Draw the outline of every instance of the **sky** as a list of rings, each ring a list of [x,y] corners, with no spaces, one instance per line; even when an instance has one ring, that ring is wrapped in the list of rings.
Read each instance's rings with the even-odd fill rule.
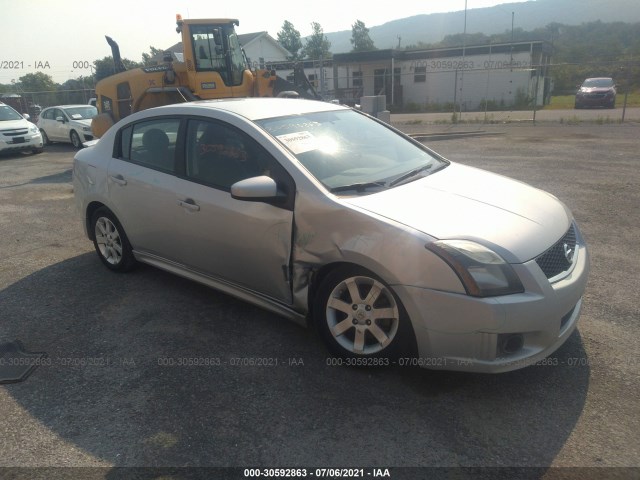
[[[81,1],[59,0],[0,0],[0,10],[3,20],[0,32],[0,83],[9,84],[26,74],[40,71],[49,75],[57,82],[61,83],[70,78],[90,75],[92,61],[110,55],[111,51],[103,36],[108,35],[118,42],[122,57],[140,61],[143,52],[148,52],[150,46],[165,49],[180,41],[180,37],[175,31],[175,16],[178,12],[185,18],[237,18],[241,22],[236,31],[240,34],[266,31],[275,39],[285,20],[290,21],[303,37],[311,34],[311,22],[318,22],[325,33],[351,29],[356,20],[361,20],[369,28],[397,19],[423,14],[465,10],[465,0],[395,0],[384,4],[393,8],[382,8],[370,0],[327,0],[308,2],[301,0],[258,1],[254,0],[221,2],[213,0],[177,0],[173,1],[153,0],[85,0]],[[468,9],[520,2],[524,0],[466,0]]]

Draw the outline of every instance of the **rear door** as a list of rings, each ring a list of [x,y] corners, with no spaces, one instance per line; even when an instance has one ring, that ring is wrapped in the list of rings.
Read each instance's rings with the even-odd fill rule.
[[[114,153],[108,168],[108,190],[112,209],[122,224],[134,250],[140,251],[172,260],[176,260],[180,238],[173,219],[178,208],[175,191],[176,186],[175,167],[176,149],[180,128],[180,118],[158,118],[148,121],[143,121],[130,125],[119,132]]]

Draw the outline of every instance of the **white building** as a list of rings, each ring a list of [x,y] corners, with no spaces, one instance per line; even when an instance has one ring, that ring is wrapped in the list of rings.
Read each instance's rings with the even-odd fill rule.
[[[387,104],[405,108],[411,104],[424,108],[434,105],[455,104],[460,105],[463,111],[483,108],[485,100],[499,107],[536,101],[538,106],[543,105],[549,93],[550,80],[547,76],[547,67],[550,63],[551,47],[548,43],[540,41],[420,50],[382,50],[334,55],[332,65],[333,95],[345,103],[357,102],[361,96],[387,95]]]

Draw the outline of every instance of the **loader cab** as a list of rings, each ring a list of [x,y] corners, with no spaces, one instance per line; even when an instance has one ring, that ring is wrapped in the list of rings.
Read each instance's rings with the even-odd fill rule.
[[[195,95],[201,98],[214,98],[250,96],[253,88],[253,78],[234,28],[239,24],[238,20],[232,19],[202,20],[184,20],[177,18],[177,29],[182,35],[183,52],[190,86]]]

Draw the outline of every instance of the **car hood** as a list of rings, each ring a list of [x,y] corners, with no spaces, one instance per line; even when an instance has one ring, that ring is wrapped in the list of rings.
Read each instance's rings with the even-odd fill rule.
[[[70,123],[83,126],[91,126],[92,119],[72,119],[71,118]]]
[[[17,119],[19,120],[0,121],[0,131],[5,130],[21,129],[28,128],[35,125],[25,119]]]
[[[605,93],[613,91],[615,89],[612,87],[581,87],[580,90],[581,93]]]
[[[415,229],[438,239],[467,239],[476,241],[493,249],[511,263],[525,262],[541,254],[561,238],[569,228],[572,218],[571,214],[565,205],[552,195],[518,181],[477,169],[453,163],[447,167],[424,178],[374,194],[343,199],[347,203]]]

